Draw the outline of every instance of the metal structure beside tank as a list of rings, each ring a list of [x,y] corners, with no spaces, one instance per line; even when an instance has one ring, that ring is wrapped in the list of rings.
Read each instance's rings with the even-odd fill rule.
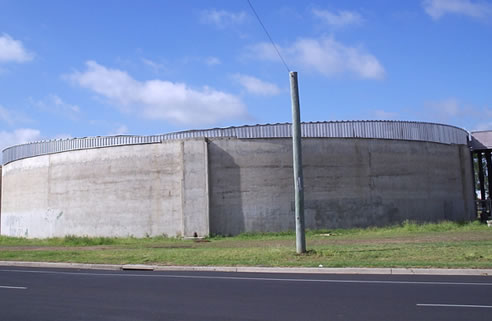
[[[483,222],[491,217],[492,213],[492,135],[492,130],[489,131],[477,131],[471,133],[471,143],[472,157],[474,172],[475,192],[479,192],[480,194],[475,193],[478,214]]]

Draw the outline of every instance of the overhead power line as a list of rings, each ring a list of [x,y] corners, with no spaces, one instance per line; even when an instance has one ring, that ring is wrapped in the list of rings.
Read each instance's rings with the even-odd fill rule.
[[[265,32],[271,43],[278,55],[288,72],[290,72],[290,69],[282,56],[275,43],[270,35],[268,31],[262,22],[259,16],[253,6],[250,0],[247,0],[248,3],[250,7],[257,19],[260,24]]]

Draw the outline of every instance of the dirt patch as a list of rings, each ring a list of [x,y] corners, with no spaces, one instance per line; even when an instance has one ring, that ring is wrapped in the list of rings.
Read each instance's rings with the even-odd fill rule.
[[[464,232],[459,234],[455,233],[435,233],[422,235],[418,235],[394,237],[368,238],[352,239],[336,239],[335,237],[332,239],[317,239],[311,240],[312,244],[317,244],[321,245],[328,244],[337,244],[341,245],[348,244],[389,244],[412,243],[422,243],[445,242],[474,241],[485,241],[492,240],[492,233],[488,232]]]
[[[171,249],[188,248],[193,248],[196,247],[192,244],[188,245],[189,244],[178,245],[172,244],[174,245],[169,244],[171,245],[163,244],[159,244],[161,245],[157,245],[145,246],[145,248],[160,248]]]
[[[110,246],[106,245],[104,246],[0,246],[0,251],[58,251],[56,250],[65,251],[70,250],[77,251],[81,251],[104,250],[113,250],[121,247],[114,246]]]

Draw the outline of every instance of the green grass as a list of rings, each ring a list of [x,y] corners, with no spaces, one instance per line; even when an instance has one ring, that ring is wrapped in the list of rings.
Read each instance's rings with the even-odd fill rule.
[[[82,237],[68,236],[64,238],[34,239],[0,237],[0,260],[64,262],[126,264],[139,263],[169,265],[267,266],[304,266],[313,267],[321,265],[325,267],[429,267],[452,268],[492,268],[492,229],[478,223],[461,224],[449,222],[444,222],[437,224],[418,224],[407,222],[399,226],[359,229],[346,229],[311,231],[306,232],[308,253],[301,255],[295,253],[295,232],[271,233],[246,233],[233,237],[213,236],[208,238],[203,242],[164,237],[132,238]]]
[[[446,221],[438,223],[417,224],[417,223],[409,221],[405,221],[404,224],[384,227],[355,228],[347,229],[313,230],[306,231],[306,236],[316,237],[322,234],[331,234],[338,237],[347,236],[352,237],[356,236],[361,237],[398,236],[423,233],[436,232],[469,231],[487,231],[487,227],[478,221],[467,223],[462,223]],[[236,239],[252,239],[261,240],[287,238],[295,237],[295,231],[285,231],[287,232],[271,233],[243,233],[233,237]],[[213,236],[209,239],[220,239],[225,238],[222,236]]]

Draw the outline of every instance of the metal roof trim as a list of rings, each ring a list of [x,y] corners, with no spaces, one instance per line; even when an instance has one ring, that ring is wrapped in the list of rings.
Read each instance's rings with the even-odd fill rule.
[[[198,129],[168,133],[159,135],[144,136],[122,135],[45,140],[8,147],[3,150],[3,164],[25,158],[67,151],[140,144],[159,143],[165,140],[182,139],[201,137],[213,138],[228,137],[233,137],[241,139],[270,138],[284,138],[291,137],[291,123],[277,123],[275,124],[260,124],[207,129]],[[302,136],[308,138],[367,138],[424,141],[448,144],[468,144],[468,132],[456,126],[424,122],[402,121],[375,121],[365,120],[363,121],[331,121],[303,122],[301,128]]]

